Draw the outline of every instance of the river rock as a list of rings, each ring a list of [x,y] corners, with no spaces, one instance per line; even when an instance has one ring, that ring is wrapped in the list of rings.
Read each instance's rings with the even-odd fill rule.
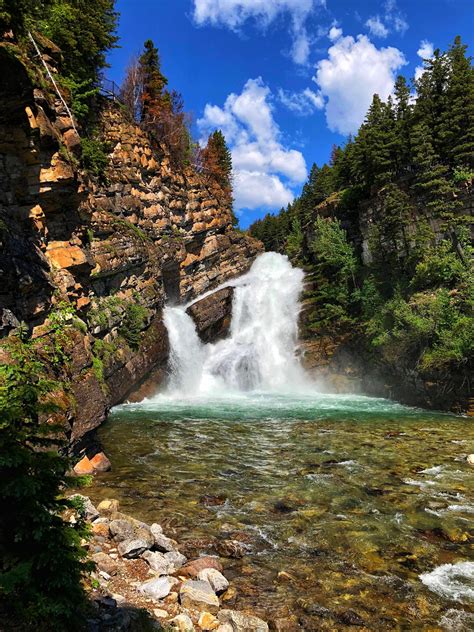
[[[74,465],[73,470],[75,474],[79,476],[82,475],[90,475],[94,473],[94,467],[88,457],[84,456],[79,462]]]
[[[139,591],[158,601],[168,596],[174,586],[179,583],[175,577],[163,576],[161,577],[155,578],[144,583],[139,586]]]
[[[206,632],[210,631],[215,630],[219,627],[219,621],[215,616],[208,612],[202,612],[198,620],[198,624],[202,630]]]
[[[468,464],[474,467],[474,454],[471,454],[467,456],[466,460]]]
[[[130,539],[121,541],[116,548],[121,556],[127,558],[135,558],[139,557],[142,553],[148,549],[149,545],[145,540],[140,538],[136,539]]]
[[[187,614],[183,613],[177,616],[170,621],[175,627],[179,632],[193,632],[195,629],[192,620]]]
[[[216,615],[219,609],[219,599],[208,582],[200,580],[186,580],[182,585],[180,591],[180,604],[186,608],[202,611],[206,611]]]
[[[152,570],[159,575],[168,575],[175,572],[176,568],[172,561],[167,559],[163,553],[155,551],[151,551],[147,550],[142,554],[142,558],[146,560]]]
[[[116,574],[118,570],[118,563],[110,557],[110,556],[103,552],[99,552],[92,555],[92,559],[96,564],[99,570],[103,571],[112,576]]]
[[[218,558],[210,556],[204,556],[192,561],[188,563],[180,569],[180,574],[191,577],[197,577],[200,571],[207,568],[213,568],[219,571],[223,570],[222,564],[220,562]]]
[[[82,504],[82,508],[80,512],[85,518],[91,522],[95,520],[99,517],[99,513],[97,509],[93,504],[89,497],[79,494],[75,494],[70,497],[71,500],[80,500]]]
[[[218,618],[221,623],[226,624],[230,624],[232,632],[269,632],[269,628],[266,622],[256,616],[244,614],[245,613],[233,610],[223,609],[218,614]]]
[[[124,540],[139,539],[144,540],[147,544],[146,549],[152,548],[155,543],[155,539],[151,532],[150,528],[146,524],[128,517],[121,514],[117,514],[122,517],[110,521],[109,528],[110,533],[116,542],[120,542]]]
[[[98,504],[97,508],[100,514],[104,516],[109,516],[114,513],[118,512],[119,508],[119,501],[115,499],[105,499]]]
[[[224,592],[229,586],[229,582],[220,571],[212,568],[205,568],[198,573],[198,579],[203,581],[207,581],[211,586],[214,591],[218,594]]]
[[[236,540],[226,540],[217,543],[216,548],[218,553],[223,557],[225,557],[237,559],[241,558],[246,554],[248,547],[244,544]]]
[[[110,461],[107,457],[103,452],[99,452],[90,460],[95,472],[106,472],[110,470],[112,466]]]
[[[164,554],[164,556],[169,562],[173,564],[176,570],[182,567],[187,562],[187,558],[182,554],[178,551],[172,551]]]
[[[168,537],[161,533],[154,533],[154,546],[158,551],[165,552],[173,552],[176,550],[177,542]]]

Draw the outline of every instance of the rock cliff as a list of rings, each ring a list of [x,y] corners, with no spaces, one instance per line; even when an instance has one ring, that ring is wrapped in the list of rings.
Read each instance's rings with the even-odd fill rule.
[[[119,103],[99,97],[96,112],[98,136],[107,149],[108,163],[101,179],[92,177],[79,168],[80,140],[67,110],[45,81],[38,81],[38,72],[7,43],[0,46],[0,202],[0,335],[5,343],[11,333],[28,329],[50,373],[65,386],[61,398],[66,434],[73,444],[104,421],[109,407],[121,401],[153,371],[155,385],[163,376],[169,347],[161,313],[165,301],[188,301],[246,271],[261,248],[260,243],[233,229],[231,211],[225,194],[211,178],[190,168],[174,169],[165,146],[154,144],[124,113]],[[208,339],[225,327],[230,301],[219,295],[206,301],[202,326]],[[55,51],[52,47],[47,58],[54,68]]]

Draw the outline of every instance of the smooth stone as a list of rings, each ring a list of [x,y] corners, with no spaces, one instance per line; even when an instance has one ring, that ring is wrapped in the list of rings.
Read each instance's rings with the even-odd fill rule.
[[[219,599],[208,582],[200,580],[186,580],[182,585],[180,591],[180,604],[186,608],[193,609],[200,611],[207,611],[213,614],[217,614],[219,607]]]
[[[474,454],[471,454],[467,456],[466,460],[469,465],[474,466]]]
[[[140,539],[135,539],[125,540],[119,543],[117,548],[119,553],[122,557],[129,558],[136,558],[140,556],[148,547],[148,543],[144,540],[139,538]]]
[[[169,576],[163,576],[161,577],[155,578],[144,583],[139,586],[139,591],[158,601],[168,596],[174,586],[179,583],[177,579]]]
[[[211,568],[207,568],[202,570],[198,573],[198,579],[203,581],[207,581],[211,586],[214,591],[218,594],[224,592],[229,587],[229,583],[222,573],[215,569]]]
[[[82,475],[89,475],[94,474],[95,470],[93,465],[87,456],[84,456],[79,462],[74,465],[73,470],[75,474],[79,476]]]
[[[147,550],[142,554],[142,558],[146,560],[149,565],[151,569],[159,575],[168,575],[176,571],[176,569],[172,561],[168,560],[163,553],[152,551]]]
[[[80,513],[88,520],[92,522],[99,517],[99,512],[90,499],[90,498],[81,494],[75,494],[70,497],[71,500],[76,499],[81,500],[83,505],[83,509]]]
[[[195,629],[192,620],[187,614],[183,613],[177,616],[170,621],[177,629],[180,632],[193,632]]]
[[[223,609],[218,614],[218,620],[222,623],[231,625],[232,632],[269,632],[269,628],[266,622],[256,616],[250,615],[238,611]]]

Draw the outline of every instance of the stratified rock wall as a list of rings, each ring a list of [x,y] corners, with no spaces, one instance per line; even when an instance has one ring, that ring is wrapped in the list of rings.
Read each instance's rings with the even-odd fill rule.
[[[98,132],[110,159],[103,179],[92,179],[79,169],[80,140],[61,101],[45,88],[38,90],[29,69],[5,45],[0,45],[0,73],[5,79],[0,90],[0,331],[3,340],[23,323],[44,352],[44,361],[66,386],[68,404],[65,414],[68,435],[74,443],[103,421],[110,406],[123,400],[153,370],[159,381],[163,377],[168,354],[168,341],[161,314],[165,301],[186,302],[246,271],[261,248],[260,243],[232,229],[232,214],[225,194],[212,179],[189,168],[173,168],[165,146],[154,147],[142,130],[127,119],[120,105],[101,98],[98,104]],[[219,330],[227,317],[221,309],[230,309],[230,301],[223,302],[213,314],[207,311],[206,331]],[[52,360],[51,348],[57,343],[59,312],[65,353],[57,363]]]

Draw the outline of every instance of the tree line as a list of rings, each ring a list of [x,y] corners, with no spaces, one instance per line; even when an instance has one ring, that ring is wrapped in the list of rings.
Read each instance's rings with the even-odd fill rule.
[[[446,52],[435,50],[432,58],[424,61],[424,72],[411,86],[402,75],[397,78],[393,94],[384,102],[376,93],[359,132],[341,147],[333,147],[329,163],[319,167],[314,164],[300,196],[276,215],[268,214],[250,226],[250,233],[262,241],[267,249],[286,253],[295,261],[305,266],[315,279],[315,289],[312,294],[312,331],[320,334],[358,327],[383,354],[393,362],[403,360],[424,371],[466,371],[471,362],[474,345],[472,255],[470,235],[471,217],[464,212],[465,198],[470,195],[474,174],[474,69],[465,44],[457,37]],[[369,221],[363,228],[360,221]]]

